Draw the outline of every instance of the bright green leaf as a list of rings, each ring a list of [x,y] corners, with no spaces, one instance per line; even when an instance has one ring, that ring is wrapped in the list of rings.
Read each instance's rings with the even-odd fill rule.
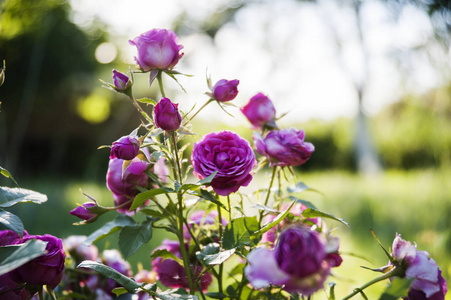
[[[130,208],[130,210],[132,210],[136,209],[141,206],[149,199],[151,199],[157,195],[175,192],[173,189],[166,187],[161,187],[163,188],[159,188],[150,190],[140,193],[136,195]]]
[[[259,236],[268,231],[272,228],[276,226],[288,215],[291,209],[296,202],[293,201],[291,205],[284,211],[279,214],[274,220],[265,225],[259,230],[253,233],[253,236]]]
[[[86,268],[94,270],[109,278],[113,279],[115,281],[120,285],[126,289],[130,293],[135,294],[140,291],[140,287],[143,286],[130,278],[125,276],[114,269],[101,263],[95,261],[91,261],[87,260],[80,263],[76,268]]]
[[[12,176],[9,171],[5,169],[0,166],[0,174],[1,174],[7,178],[10,178],[18,187],[18,184],[14,178]]]
[[[150,241],[152,237],[152,223],[155,221],[152,219],[144,221],[141,225],[127,226],[123,227],[119,235],[119,240],[118,242],[120,251],[124,256],[124,258],[127,258],[137,251],[142,245]]]
[[[259,226],[256,215],[252,217],[242,217],[234,219],[226,226],[223,236],[222,242],[225,249],[229,250],[233,248],[240,248],[245,245],[249,246],[255,244],[255,239],[252,238],[252,236],[259,228]]]
[[[202,189],[200,189],[200,195],[199,195],[201,198],[211,202],[227,210],[225,206],[221,203],[215,195],[206,190]]]
[[[229,297],[226,294],[218,292],[210,292],[212,293],[207,293],[206,296],[207,296],[214,299],[223,299]]]
[[[115,218],[116,219],[105,224],[100,228],[91,234],[83,243],[84,244],[89,245],[98,241],[99,240],[104,238],[116,232],[122,228],[126,226],[132,226],[136,224],[136,222],[131,218],[127,216],[123,215],[119,215]]]
[[[413,279],[411,279],[395,277],[394,279],[386,289],[379,299],[380,300],[396,300],[403,297],[406,297],[407,295]]]
[[[178,262],[179,264],[183,266],[183,261],[174,254],[165,249],[158,249],[154,251],[151,256],[151,259],[154,259],[158,257],[162,258],[163,260],[166,259],[171,259]]]
[[[45,249],[48,243],[40,240],[34,239],[19,245],[7,246],[0,247],[0,275],[7,273],[42,255],[46,253]]]
[[[304,204],[307,208],[310,208],[317,209],[317,207],[309,201],[304,200],[297,198],[293,196],[289,196],[290,199],[297,202],[298,203]]]
[[[13,206],[18,203],[32,203],[39,204],[43,203],[47,201],[47,196],[34,191],[20,188],[16,188],[0,187],[0,207],[4,208]]]
[[[8,229],[13,231],[17,233],[21,236],[22,236],[24,228],[23,224],[20,218],[17,216],[7,211],[0,209],[0,230],[3,229]]]
[[[119,296],[128,292],[127,291],[124,287],[117,287],[119,288],[115,288],[111,291],[117,296]]]
[[[149,105],[153,105],[154,107],[157,103],[158,102],[150,98],[140,98],[135,100],[138,100],[136,101]]]
[[[218,172],[219,171],[216,171],[214,172],[207,177],[197,182],[198,185],[207,185],[211,184],[212,181]]]
[[[222,251],[218,252],[220,253],[206,255],[201,253],[201,252],[196,253],[197,258],[202,261],[205,265],[218,265],[222,263],[232,256],[235,252],[236,248],[231,248],[233,249]]]
[[[341,223],[349,227],[350,227],[348,223],[342,219],[336,217],[330,214],[322,212],[316,209],[310,208],[308,208],[302,212],[302,216],[306,218],[312,218],[319,217],[332,219]]]

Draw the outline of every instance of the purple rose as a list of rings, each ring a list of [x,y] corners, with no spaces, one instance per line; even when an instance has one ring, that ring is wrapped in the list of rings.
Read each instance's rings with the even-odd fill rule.
[[[330,264],[330,259],[327,249],[327,242],[322,238],[318,232],[310,230],[310,228],[302,226],[293,226],[282,231],[275,249],[271,250],[264,248],[257,248],[251,251],[247,258],[249,264],[245,269],[245,274],[252,285],[256,288],[266,287],[270,284],[277,285],[284,285],[284,289],[290,292],[298,292],[304,295],[310,295],[322,288],[324,281],[330,272],[330,268],[334,266]]]
[[[64,251],[70,253],[72,258],[73,256],[78,261],[89,260],[96,261],[98,257],[98,248],[94,245],[86,245],[82,243],[87,239],[87,236],[79,235],[73,235],[63,239],[63,247]]]
[[[11,230],[1,230],[0,233],[0,246],[3,246],[14,245],[22,243],[21,240],[21,238],[19,234]],[[29,234],[25,231],[23,231],[23,236],[25,236]]]
[[[123,73],[116,71],[118,70],[113,70],[113,81],[115,90],[120,92],[128,89],[132,86],[132,82],[128,76]]]
[[[168,176],[170,175],[170,171],[165,162],[165,159],[162,155],[154,165],[152,170],[154,174],[158,176],[158,179],[161,183],[166,184],[168,181]]]
[[[216,100],[221,102],[225,102],[233,100],[237,95],[238,91],[237,87],[239,83],[239,80],[233,80],[229,81],[224,79],[221,79],[214,85],[213,90],[213,95]]]
[[[228,131],[219,131],[221,132],[207,134],[200,140],[194,144],[191,159],[193,167],[193,172],[197,177],[202,178],[207,177],[216,171],[218,171],[211,184],[215,192],[220,195],[225,196],[237,191],[242,186],[247,186],[252,179],[251,171],[256,163],[255,155],[247,141],[234,132]]]
[[[23,284],[15,282],[11,277],[12,272],[10,272],[0,276],[0,300],[25,300],[30,299],[30,293],[24,288],[19,287]]]
[[[167,98],[162,98],[157,104],[154,109],[155,119],[155,123],[157,127],[169,132],[176,130],[180,127],[181,123],[181,116],[177,108],[178,104],[174,104]]]
[[[46,249],[47,253],[34,259],[15,270],[15,274],[17,275],[18,281],[26,283],[29,285],[46,285],[53,289],[59,284],[63,276],[65,257],[61,239],[60,239],[48,234],[41,235],[43,236],[35,235],[28,235],[23,237],[22,242],[25,242],[29,240],[35,239],[47,242]]]
[[[109,159],[116,158],[117,158],[125,160],[131,160],[137,156],[139,152],[140,147],[140,143],[139,140],[133,137],[129,136],[124,136],[112,143],[112,146],[110,155]]]
[[[279,166],[283,167],[288,166],[299,166],[306,162],[314,151],[315,148],[312,143],[304,142],[305,134],[303,130],[297,130],[293,128],[288,129],[270,131],[264,139],[257,132],[253,136],[257,152],[267,157],[271,166]]]
[[[135,59],[140,68],[144,71],[148,71],[157,69],[162,70],[170,70],[175,66],[183,55],[179,53],[183,46],[178,44],[178,37],[173,31],[164,29],[152,29],[129,41],[130,44],[137,47],[138,55]]]
[[[408,299],[413,300],[428,299],[426,300],[444,300],[447,292],[446,280],[441,276],[441,271],[435,261],[429,257],[429,253],[425,251],[419,251],[416,249],[416,245],[413,245],[409,242],[402,239],[401,235],[397,234],[393,242],[392,249],[392,256],[405,270],[405,277],[408,278],[413,279],[409,292]]]
[[[258,93],[250,99],[249,103],[241,109],[242,112],[253,126],[253,128],[258,129],[262,128],[265,125],[270,125],[275,128],[275,121],[276,111],[274,106],[270,99],[262,93]]]
[[[118,212],[133,216],[134,212],[128,210],[131,205],[131,201],[139,192],[136,186],[146,187],[148,183],[148,177],[146,173],[149,163],[142,161],[137,158],[133,159],[129,166],[125,169],[123,175],[122,172],[123,160],[115,158],[109,161],[109,166],[106,178],[108,188],[113,194],[114,201],[116,206],[120,206],[129,201],[130,203],[118,209]]]
[[[186,275],[185,268],[176,261],[172,259],[163,259],[158,257],[152,261],[152,270],[157,271],[157,279],[164,285],[173,288],[189,288],[188,281]],[[164,249],[172,253],[177,257],[181,259],[180,246],[179,242],[166,239],[161,243],[163,244],[154,250]],[[206,273],[201,276],[199,282],[202,290],[205,291],[207,290],[212,281],[212,277],[210,273]],[[189,265],[195,278],[200,276],[203,270],[202,266],[196,262]]]
[[[87,209],[96,206],[96,204],[92,202],[87,202],[80,206],[79,206],[68,213],[75,216],[83,220],[88,221],[93,221],[97,216],[97,214]]]

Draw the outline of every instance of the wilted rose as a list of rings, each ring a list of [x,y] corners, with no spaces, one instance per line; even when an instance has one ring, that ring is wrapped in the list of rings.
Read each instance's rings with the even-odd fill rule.
[[[112,146],[109,159],[116,158],[117,158],[125,160],[130,160],[134,158],[138,155],[140,147],[140,143],[139,140],[134,137],[128,136],[124,136],[112,143]]]
[[[408,297],[409,300],[443,300],[447,292],[447,285],[436,262],[431,258],[429,257],[429,253],[425,251],[419,251],[416,249],[416,245],[413,245],[408,241],[403,240],[400,234],[397,234],[393,242],[392,249],[392,256],[400,265],[405,271],[405,277],[408,278],[413,279],[409,292]]]
[[[135,60],[139,66],[143,71],[148,71],[157,69],[160,70],[170,70],[175,66],[183,55],[179,53],[183,46],[178,44],[178,37],[173,31],[164,29],[152,29],[129,41],[130,44],[137,47],[138,54],[135,58]]]
[[[221,132],[211,133],[206,135],[200,140],[194,144],[191,159],[195,175],[200,178],[205,178],[218,171],[211,184],[215,192],[220,195],[225,196],[237,191],[242,186],[247,186],[252,179],[251,171],[256,163],[254,152],[247,141],[234,132],[228,131],[219,131]]]
[[[283,167],[288,166],[298,166],[306,162],[314,151],[315,147],[310,142],[304,142],[305,134],[304,130],[297,130],[293,128],[288,129],[270,131],[264,139],[257,132],[253,136],[257,152],[267,157],[271,166],[279,166]]]
[[[237,96],[238,92],[237,85],[238,87],[239,81],[240,80],[231,80],[221,79],[214,85],[213,89],[213,93],[214,99],[221,102],[225,102],[233,100]]]
[[[258,93],[250,99],[247,105],[240,109],[242,112],[253,126],[253,128],[257,129],[261,128],[266,125],[270,125],[272,127],[276,127],[275,123],[276,111],[274,106],[270,99],[262,93]]]

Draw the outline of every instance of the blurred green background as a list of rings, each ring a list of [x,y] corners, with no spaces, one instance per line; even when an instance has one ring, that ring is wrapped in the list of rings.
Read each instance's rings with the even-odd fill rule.
[[[294,102],[301,113],[291,112],[279,122],[284,127],[304,128],[307,141],[314,143],[316,150],[309,162],[297,169],[298,179],[324,193],[306,192],[305,199],[315,203],[321,209],[347,221],[352,229],[331,223],[340,239],[345,261],[332,280],[337,282],[340,296],[374,276],[359,265],[375,268],[388,262],[369,231],[371,227],[385,246],[389,247],[397,231],[407,240],[417,242],[419,249],[428,251],[437,262],[447,280],[451,280],[451,116],[450,35],[451,5],[445,1],[304,1],[288,0],[266,1],[194,1],[192,6],[174,0],[178,12],[160,22],[157,16],[170,8],[151,3],[154,10],[145,20],[139,12],[142,2],[132,1],[127,5],[137,13],[119,17],[112,15],[111,24],[90,1],[62,1],[2,0],[0,4],[0,60],[6,60],[6,82],[0,89],[0,166],[7,168],[22,186],[48,195],[49,201],[42,206],[20,205],[11,210],[21,217],[27,230],[33,234],[49,233],[63,238],[71,234],[89,234],[113,216],[103,216],[98,223],[85,226],[72,226],[77,219],[67,214],[77,204],[85,201],[79,189],[97,199],[102,204],[110,206],[112,199],[104,184],[109,150],[96,150],[101,145],[108,145],[121,136],[130,133],[138,124],[138,115],[124,97],[102,88],[98,78],[111,82],[111,69],[126,71],[133,65],[133,51],[126,41],[141,33],[127,21],[137,18],[148,27],[167,27],[177,31],[186,54],[176,70],[195,75],[194,79],[182,77],[181,82],[194,97],[181,104],[183,110],[188,111],[196,100],[199,106],[206,99],[205,71],[210,61],[214,67],[207,70],[215,78],[241,79],[238,106],[243,106],[254,93],[268,90],[280,116]],[[332,114],[346,93],[324,103],[314,98],[298,100],[295,87],[308,85],[309,70],[296,69],[294,74],[288,66],[303,60],[316,60],[296,53],[280,62],[280,51],[297,42],[271,38],[271,30],[288,11],[267,11],[274,2],[325,15],[336,4],[345,18],[352,16],[347,34],[329,30],[326,41],[336,45],[330,50],[341,66],[345,62],[340,78],[348,76],[347,87],[351,100],[351,112]],[[391,18],[389,23],[395,26],[405,10],[413,9],[431,24],[419,43],[406,44],[384,54],[393,67],[383,71],[389,81],[395,71],[397,78],[390,101],[384,100],[384,91],[373,88],[374,68],[381,60],[370,37],[385,30],[386,22],[370,28],[365,16],[374,12],[374,5],[382,6]],[[261,58],[261,65],[268,65],[268,76],[250,83],[246,73],[219,65],[216,61],[232,59],[231,54],[220,52],[224,44],[235,46],[234,41],[224,41],[228,29],[249,22],[254,10],[257,15],[270,16],[261,27],[252,24],[262,37],[245,35],[244,39],[255,43],[262,53],[250,54]],[[199,135],[226,128],[237,132],[251,141],[252,131],[237,110],[230,110],[237,117],[231,118],[213,105],[192,125]],[[139,261],[150,268],[149,250],[164,237],[157,232],[155,240],[130,258],[133,266]],[[157,90],[147,88],[146,78],[136,78],[136,97],[158,98]],[[188,98],[177,85],[166,81],[171,99]],[[334,83],[324,78],[316,92],[318,97]],[[367,292],[371,300],[379,294],[385,284],[381,283]],[[346,48],[354,47],[354,65],[348,62]],[[101,243],[99,247],[117,247],[113,237]],[[0,185],[13,186],[11,181],[0,177]],[[314,112],[314,106],[331,113],[323,115]],[[119,5],[119,1],[101,2],[97,5]],[[207,61],[201,66],[195,53]],[[428,82],[420,90],[415,82]],[[265,168],[258,180],[266,180]],[[200,87],[190,85],[192,81],[201,82]],[[236,45],[237,56],[244,50]]]

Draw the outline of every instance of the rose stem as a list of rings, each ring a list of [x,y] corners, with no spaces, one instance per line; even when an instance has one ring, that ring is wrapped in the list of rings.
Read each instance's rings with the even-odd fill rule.
[[[267,192],[266,198],[264,204],[266,206],[267,206],[269,199],[271,191],[272,186],[275,178],[277,166],[275,166],[272,173],[270,183]],[[261,223],[263,215],[263,211],[265,210],[261,210],[260,213],[259,223],[259,227],[261,227]]]

